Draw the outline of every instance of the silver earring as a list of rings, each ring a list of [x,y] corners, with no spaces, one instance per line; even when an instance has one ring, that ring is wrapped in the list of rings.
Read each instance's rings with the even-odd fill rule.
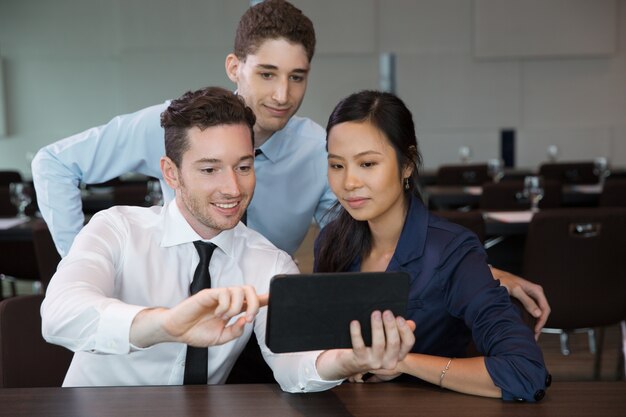
[[[404,180],[404,186],[405,190],[409,190],[410,186],[409,183],[409,179],[407,176]]]

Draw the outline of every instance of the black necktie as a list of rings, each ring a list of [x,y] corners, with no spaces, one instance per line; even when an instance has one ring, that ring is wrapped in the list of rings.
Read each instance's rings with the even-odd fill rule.
[[[207,383],[208,349],[195,347],[191,346],[187,346],[187,351],[185,363],[184,385],[198,385]],[[209,265],[211,257],[216,247],[214,244],[195,240],[194,245],[199,254],[200,260],[194,274],[193,280],[190,286],[190,294],[192,295],[205,288],[211,288],[211,280],[209,270]]]

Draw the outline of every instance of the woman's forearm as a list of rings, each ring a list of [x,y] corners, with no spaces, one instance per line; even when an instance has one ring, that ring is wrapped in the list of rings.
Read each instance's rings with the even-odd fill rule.
[[[488,397],[501,398],[502,394],[500,388],[495,386],[486,368],[483,357],[463,358],[456,358],[451,361],[449,357],[441,357],[414,353],[409,355],[396,367],[399,372],[406,373],[436,385],[440,385],[444,388],[463,393]]]

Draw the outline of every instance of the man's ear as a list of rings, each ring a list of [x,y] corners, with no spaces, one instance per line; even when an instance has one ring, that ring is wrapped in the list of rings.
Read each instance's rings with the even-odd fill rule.
[[[228,78],[234,83],[238,84],[238,70],[241,63],[239,59],[233,52],[227,55],[225,63],[225,67]]]
[[[180,181],[179,176],[180,174],[178,168],[174,162],[167,156],[163,156],[160,160],[160,166],[162,173],[163,177],[166,182],[172,189],[176,190],[180,188]]]

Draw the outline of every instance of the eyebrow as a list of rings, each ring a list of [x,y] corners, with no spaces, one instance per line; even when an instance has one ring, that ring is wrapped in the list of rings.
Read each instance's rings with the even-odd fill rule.
[[[383,155],[380,152],[372,150],[367,150],[369,151],[364,151],[357,154],[353,157],[359,157],[366,156],[371,154],[378,155]],[[333,158],[342,159],[346,159],[342,157],[341,156],[329,153],[328,154],[328,159]]]
[[[194,162],[195,164],[210,163],[219,163],[224,162],[220,159],[214,158],[202,158],[195,161]],[[250,160],[254,161],[254,157],[251,155],[246,155],[239,158],[238,162],[246,161]]]
[[[269,64],[258,64],[256,67],[259,69],[271,70],[276,71],[279,69],[277,66]],[[305,74],[309,72],[309,69],[295,68],[297,69],[292,70],[291,73],[294,73]]]

